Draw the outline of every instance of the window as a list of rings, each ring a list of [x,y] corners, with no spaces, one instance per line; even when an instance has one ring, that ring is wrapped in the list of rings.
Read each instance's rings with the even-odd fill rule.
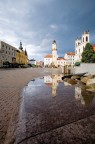
[[[7,55],[7,50],[6,53]]]
[[[86,43],[88,41],[88,37],[86,35]]]
[[[83,38],[83,43],[84,41],[84,36]]]

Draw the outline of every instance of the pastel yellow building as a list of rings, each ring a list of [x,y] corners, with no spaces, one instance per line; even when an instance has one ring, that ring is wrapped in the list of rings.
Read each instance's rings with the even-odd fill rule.
[[[21,41],[20,43],[20,46],[16,53],[16,62],[19,64],[28,64],[28,57],[26,49],[24,52]]]

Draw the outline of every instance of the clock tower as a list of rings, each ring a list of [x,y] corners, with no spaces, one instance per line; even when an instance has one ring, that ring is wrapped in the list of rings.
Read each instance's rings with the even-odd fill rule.
[[[57,50],[56,41],[54,40],[52,44],[52,64],[57,67]]]

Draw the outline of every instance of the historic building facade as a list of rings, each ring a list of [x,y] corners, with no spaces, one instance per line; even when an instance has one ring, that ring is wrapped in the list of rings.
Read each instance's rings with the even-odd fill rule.
[[[48,66],[46,67],[52,66],[56,67],[63,66],[66,64],[66,60],[62,57],[58,57],[57,51],[57,47],[55,39],[52,44],[52,54],[47,54],[44,58],[44,66]]]
[[[44,58],[44,66],[50,66],[51,64],[57,66],[55,67],[62,66],[67,66],[71,65],[69,66],[75,66],[73,65],[77,62],[81,62],[82,56],[83,51],[87,43],[90,43],[90,35],[89,31],[85,31],[82,35],[82,37],[76,39],[75,42],[75,52],[66,52],[64,56],[64,57],[61,58],[57,56],[57,50],[56,41],[54,40],[52,44],[52,54],[47,54]],[[94,52],[95,50],[95,44],[93,45],[92,45],[93,47]]]
[[[87,31],[83,33],[81,38],[77,38],[75,41],[75,62],[80,62],[82,58],[82,54],[85,47],[87,43],[91,42],[90,41],[89,37],[90,37],[89,31]]]
[[[58,57],[57,60],[57,64],[59,68],[59,66],[63,66],[67,65],[67,63],[66,59],[62,57]]]
[[[21,41],[20,44],[19,49],[16,48],[10,45],[9,44],[2,41],[0,41],[0,67],[4,65],[3,64],[4,62],[8,62],[12,64],[18,63],[19,64],[28,64],[28,57],[26,49],[24,52]]]
[[[11,63],[15,63],[16,61],[16,50],[18,50],[14,47],[2,41],[0,41],[0,66],[4,65],[3,64],[3,62],[7,61]]]
[[[75,56],[75,52],[69,52],[65,53],[64,57],[66,61],[66,65],[70,65],[73,66],[74,64]]]
[[[47,54],[44,58],[44,66],[50,66],[52,62],[52,54]]]
[[[32,66],[32,64],[36,65],[37,61],[33,58],[34,59],[30,59],[29,62]]]
[[[16,62],[19,64],[28,64],[28,57],[26,49],[24,52],[22,45],[22,42],[20,42],[19,50],[18,48],[16,51]]]
[[[48,66],[47,67],[51,65],[54,66],[58,67],[57,66],[57,56],[58,58],[57,54],[57,50],[56,41],[54,40],[52,44],[52,54],[47,54],[44,58],[44,66]]]

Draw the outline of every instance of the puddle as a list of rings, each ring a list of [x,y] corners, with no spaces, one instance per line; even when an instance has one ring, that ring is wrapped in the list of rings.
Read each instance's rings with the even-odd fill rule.
[[[63,82],[62,77],[62,75],[54,74],[50,76],[46,76],[42,78],[32,79],[24,89],[23,92],[23,100],[24,98],[22,112],[24,113],[24,117],[22,120],[22,122],[24,118],[25,131],[24,129],[25,134],[25,138],[30,136],[33,137],[40,134],[53,130],[57,128],[62,127],[69,124],[85,118],[95,114],[95,95],[91,95],[88,93],[87,97],[86,94],[80,88],[76,86],[72,86],[67,83]],[[19,142],[23,136],[21,136],[23,133],[21,127],[20,130],[20,134],[19,132],[20,138]]]

